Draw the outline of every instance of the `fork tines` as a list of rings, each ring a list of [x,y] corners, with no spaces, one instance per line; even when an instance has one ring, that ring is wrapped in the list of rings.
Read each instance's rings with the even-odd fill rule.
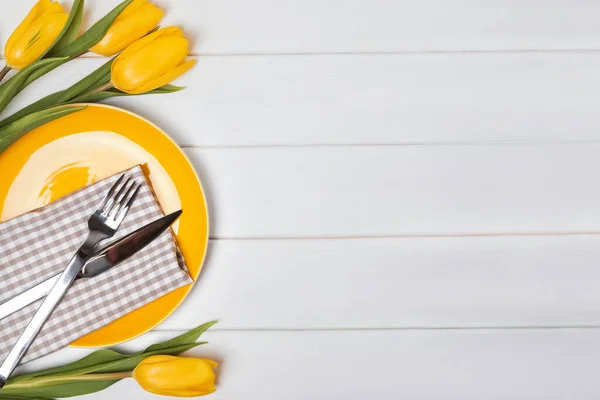
[[[123,173],[117,180],[110,189],[106,196],[102,201],[95,214],[108,221],[113,221],[119,223],[123,220],[129,209],[132,205],[140,189],[140,184],[138,183],[130,177],[126,179]]]

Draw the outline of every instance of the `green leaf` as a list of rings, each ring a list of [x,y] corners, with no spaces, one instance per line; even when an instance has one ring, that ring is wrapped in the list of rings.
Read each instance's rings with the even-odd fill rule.
[[[100,364],[108,363],[124,359],[127,356],[110,349],[99,349],[77,361],[64,365],[64,366],[52,368],[41,371],[34,372],[10,378],[7,383],[12,384],[35,377],[58,375],[71,372],[75,370],[84,369]],[[3,392],[0,389],[0,394]]]
[[[83,54],[96,44],[103,38],[114,21],[119,15],[133,0],[125,0],[111,11],[105,16],[99,20],[83,34],[77,39],[68,45],[58,50],[54,55],[57,56],[66,56],[73,58]]]
[[[108,349],[98,350],[79,360],[61,367],[53,368],[11,378],[0,392],[0,399],[10,398],[61,397],[69,397],[93,393],[105,389],[121,379],[128,376],[143,359],[155,354],[176,355],[207,342],[196,342],[200,335],[217,322],[213,321],[202,325],[188,332],[170,340],[150,346],[142,352],[127,355]]]
[[[96,103],[101,101],[112,97],[133,96],[137,96],[145,94],[164,94],[176,92],[184,89],[185,88],[168,84],[161,87],[148,92],[143,93],[139,94],[129,94],[116,89],[112,89],[86,94],[69,101],[68,103],[72,104],[79,103]],[[0,122],[0,127],[1,127],[3,122]]]
[[[47,55],[51,57],[60,50],[76,40],[80,30],[83,19],[84,4],[84,0],[74,0],[65,26],[53,45],[47,53]]]
[[[111,59],[93,72],[67,89],[49,95],[29,105],[0,122],[0,128],[1,128],[25,116],[35,112],[55,106],[68,103],[72,99],[82,93],[88,91],[93,88],[103,85],[110,80],[110,70],[113,59]]]
[[[196,342],[192,343],[187,343],[166,348],[161,350],[149,351],[144,351],[137,354],[128,356],[127,359],[107,364],[90,372],[103,373],[116,372],[131,371],[144,359],[150,356],[159,354],[164,355],[177,355],[201,345],[207,344],[207,342]]]
[[[38,69],[48,66],[52,66],[54,68],[66,61],[66,58],[49,58],[36,61],[18,72],[8,80],[0,86],[0,112],[5,108],[14,97],[22,88],[28,77]]]
[[[61,104],[60,100],[62,96],[62,92],[56,92],[58,93],[51,94],[33,103],[8,117],[0,122],[0,129],[26,116],[35,112],[43,110],[55,105]]]
[[[98,87],[106,83],[110,80],[110,74],[113,58],[108,61],[91,73],[67,89],[63,91],[63,98],[62,102],[65,102],[83,93]]]
[[[76,98],[69,102],[70,104],[87,103],[96,103],[109,98],[117,96],[126,96],[127,94],[122,92],[106,91],[102,91],[89,94],[85,94],[82,96]]]
[[[155,27],[146,34],[147,35],[148,35],[157,31],[162,27],[159,25],[158,25]]]
[[[62,375],[77,375],[93,373],[101,373],[120,372],[133,370],[141,360],[151,355],[159,354],[170,355],[177,355],[200,345],[206,344],[208,342],[196,342],[202,333],[216,323],[216,321],[212,321],[189,331],[177,337],[164,342],[150,346],[143,351],[129,355],[125,355],[113,350],[107,349],[98,350],[77,361],[68,364],[63,366],[30,373],[9,379],[8,384],[15,383],[37,377],[44,377]]]
[[[2,129],[0,129],[0,153],[4,151],[7,147],[26,133],[44,124],[64,116],[81,110],[86,108],[86,106],[61,106],[31,114],[14,122]]]
[[[29,105],[8,117],[0,121],[0,129],[17,120],[29,114],[59,105],[79,103],[96,103],[112,97],[131,96],[138,96],[125,93],[119,90],[113,88],[108,90],[86,94],[76,97],[82,93],[91,91],[95,88],[103,85],[110,80],[110,69],[113,59],[109,61],[86,77],[69,88],[49,95]],[[186,88],[168,84],[143,94],[164,94],[176,92]]]
[[[168,84],[153,90],[149,92],[143,93],[146,94],[162,94],[171,93],[183,90],[185,89],[185,87]]]
[[[91,365],[87,364],[83,366],[77,365],[73,368],[75,363],[70,364],[52,372],[46,371],[42,374],[35,376],[39,377],[92,374],[93,373],[106,373],[130,371],[134,369],[142,360],[150,356],[159,354],[164,355],[177,355],[200,345],[206,344],[208,342],[195,342],[193,343],[186,343],[166,348],[161,350],[149,351],[144,351],[128,355],[123,355],[119,353],[121,357]]]
[[[0,390],[0,399],[11,398],[25,398],[29,399],[34,398],[38,399],[42,397],[45,399],[52,398],[61,398],[77,396],[94,393],[106,389],[121,379],[115,379],[113,380],[84,380],[34,388],[18,388],[12,389],[7,386]]]
[[[156,351],[160,351],[167,348],[186,344],[195,342],[204,332],[212,326],[216,324],[219,321],[210,321],[195,328],[181,335],[167,341],[149,346],[144,352]]]
[[[5,400],[21,400],[25,399],[32,400],[55,400],[54,398],[48,397],[44,395],[35,395],[33,394],[29,395],[25,394],[9,393],[5,393],[2,391],[0,391],[0,399]]]
[[[70,59],[65,57],[63,62],[55,65],[54,64],[50,64],[42,66],[31,73],[27,77],[19,90],[20,91],[22,90],[34,81],[66,62]],[[43,61],[43,59],[38,61]]]

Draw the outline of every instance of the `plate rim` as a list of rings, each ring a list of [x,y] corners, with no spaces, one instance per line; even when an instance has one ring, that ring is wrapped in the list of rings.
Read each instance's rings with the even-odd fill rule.
[[[180,146],[169,134],[153,122],[142,116],[132,111],[116,106],[106,104],[88,103],[74,103],[73,106],[82,105],[103,108],[107,108],[126,113],[142,120],[152,126],[173,144],[179,151],[194,174],[195,180],[199,186],[205,206],[206,222],[206,238],[203,244],[205,249],[202,259],[199,264],[197,276],[193,277],[188,273],[193,282],[191,283],[189,288],[174,308],[161,319],[157,321],[154,325],[143,332],[129,338],[100,346],[92,345],[81,345],[69,344],[69,347],[80,348],[96,348],[112,346],[124,343],[135,339],[151,331],[167,319],[171,314],[177,310],[189,295],[195,286],[204,266],[207,257],[211,226],[210,221],[210,213],[205,189],[196,169],[187,155]],[[116,133],[122,136],[120,133]]]
[[[180,307],[194,287],[199,278],[207,258],[210,236],[211,223],[210,222],[210,212],[205,188],[194,165],[178,143],[164,130],[155,123],[133,111],[112,105],[92,103],[74,103],[73,105],[86,106],[85,112],[86,108],[109,109],[117,112],[127,114],[147,124],[172,144],[190,169],[199,188],[204,206],[205,227],[205,238],[203,242],[198,243],[203,249],[202,257],[199,263],[196,275],[194,277],[188,270],[187,272],[192,281],[174,307],[161,318],[157,319],[151,323],[147,328],[137,333],[118,340],[108,340],[100,344],[77,344],[77,341],[92,333],[102,329],[130,313],[128,313],[93,331],[76,339],[76,340],[68,345],[68,347],[79,348],[100,348],[112,346],[124,343],[137,338],[153,330],[162,323],[176,310]],[[135,141],[119,132],[113,132],[143,148],[147,153],[156,158],[156,155],[145,148]],[[169,178],[177,190],[172,177],[167,170]],[[160,299],[161,297],[145,304],[142,307]],[[164,212],[159,202],[162,211]]]

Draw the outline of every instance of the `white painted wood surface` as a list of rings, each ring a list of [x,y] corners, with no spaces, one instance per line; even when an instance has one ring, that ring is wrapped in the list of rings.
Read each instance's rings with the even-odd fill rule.
[[[595,329],[565,329],[479,330],[459,329],[455,330],[294,331],[215,331],[205,335],[211,344],[192,350],[193,355],[223,360],[219,370],[219,390],[207,399],[290,399],[294,400],[317,399],[474,399],[596,399],[600,388],[597,372],[600,365],[600,331]],[[116,384],[101,394],[86,396],[81,399],[166,399],[145,393],[131,379]],[[124,349],[141,350],[145,345],[170,337],[162,332],[147,335],[134,346],[130,345]],[[75,348],[62,352],[63,360],[75,359],[86,353]],[[42,359],[27,366],[32,369],[55,364]]]
[[[187,153],[209,186],[208,195],[213,205],[212,237],[220,238],[307,237],[479,234],[582,232],[599,232],[600,216],[597,211],[600,200],[600,190],[593,182],[600,165],[600,144],[572,144],[381,146],[232,148],[188,149]]]
[[[222,321],[206,336],[211,343],[192,352],[221,361],[216,399],[541,399],[596,399],[600,390],[596,377],[600,358],[600,221],[597,173],[600,169],[600,116],[596,105],[600,90],[600,4],[590,0],[514,1],[298,0],[159,0],[168,12],[163,24],[180,23],[192,39],[198,66],[177,82],[189,88],[176,94],[112,100],[114,104],[139,112],[167,130],[189,155],[207,188],[212,217],[210,252],[198,285],[181,307],[156,330],[122,347],[133,350],[174,335],[215,317]],[[24,91],[6,112],[77,81],[103,61],[90,54],[53,72]],[[4,0],[0,22],[1,43],[32,4]],[[129,381],[120,383],[88,399],[156,399]],[[29,370],[63,363],[87,353],[86,349],[68,349],[25,366]],[[88,23],[112,8],[117,0],[88,0]]]
[[[420,143],[598,141],[600,128],[600,117],[595,102],[600,90],[600,52],[533,52],[529,53],[467,53],[359,55],[200,56],[196,67],[176,83],[189,87],[175,96],[111,99],[109,103],[125,107],[151,119],[166,130],[180,143],[187,146],[227,146],[343,144],[395,144]],[[73,61],[27,88],[5,111],[15,110],[45,94],[56,91],[84,76],[103,62],[99,59]]]
[[[499,236],[345,239],[269,240],[213,240],[207,265],[196,288],[185,302],[160,328],[178,330],[203,323],[208,319],[221,319],[216,329],[307,329],[452,328],[600,326],[600,292],[597,288],[599,278],[600,235],[549,236]]]
[[[161,25],[181,24],[194,40],[194,51],[204,54],[301,53],[313,53],[422,51],[594,49],[600,48],[600,28],[597,23],[600,15],[596,2],[592,0],[522,0],[492,0],[484,2],[473,0],[425,0],[417,2],[406,0],[256,0],[251,2],[236,0],[155,0],[169,11]],[[2,44],[31,6],[30,2],[2,0],[11,6],[2,10],[2,27],[0,31],[0,40]],[[89,10],[86,20],[88,26],[118,4],[119,0],[87,0]]]

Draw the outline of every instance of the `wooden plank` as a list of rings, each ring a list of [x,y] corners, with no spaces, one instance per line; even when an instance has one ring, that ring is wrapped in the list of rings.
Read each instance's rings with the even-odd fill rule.
[[[548,54],[533,53],[529,54],[460,54],[363,56],[223,57],[200,57],[197,67],[181,81],[190,89],[173,96],[159,108],[160,98],[147,96],[113,101],[117,105],[128,107],[153,119],[184,145],[217,146],[226,145],[426,143],[516,141],[587,141],[600,139],[600,117],[594,105],[600,88],[600,54]]]
[[[560,329],[556,330],[452,330],[364,331],[212,332],[205,334],[210,344],[196,349],[191,354],[216,359],[222,363],[218,372],[218,390],[212,398],[222,399],[254,398],[259,399],[362,399],[433,398],[456,399],[596,399],[600,388],[597,371],[600,366],[600,331],[596,329]],[[125,380],[88,399],[165,399],[144,392],[131,380]],[[51,362],[35,362],[28,365],[29,370],[45,364],[58,364],[85,353],[75,348],[49,357]],[[170,334],[153,333],[124,347],[130,349],[142,349],[145,345],[174,336]]]
[[[217,329],[321,329],[445,327],[560,326],[581,326],[600,325],[600,294],[596,288],[600,275],[597,265],[600,258],[600,235],[583,236],[401,238],[304,240],[219,240],[211,242],[209,256],[197,286],[174,314],[161,325],[161,329],[188,329],[209,319],[221,319]]]
[[[409,1],[371,0],[314,0],[296,1],[258,0],[251,2],[239,0],[158,0],[167,13],[161,25],[177,24],[182,26],[194,40],[193,51],[205,54],[242,53],[283,53],[437,51],[561,49],[600,48],[600,29],[597,22],[600,18],[600,9],[595,1],[585,0],[574,2],[566,0],[530,0],[524,1],[498,0],[483,2],[472,0],[458,0],[451,2],[440,0]],[[20,1],[3,8],[0,41],[3,45],[10,33],[31,7],[34,1]],[[117,4],[119,0],[87,1],[86,27],[90,25]]]
[[[567,141],[600,141],[600,117],[595,106],[600,87],[600,53],[521,53],[516,54],[352,55],[330,56],[201,57],[193,70],[176,82],[189,88],[179,93],[111,100],[110,103],[129,109],[149,118],[168,132],[181,144],[199,146],[425,143]],[[13,111],[48,93],[63,89],[100,65],[101,61],[87,59],[69,63],[34,84],[16,99],[7,112]]]
[[[392,146],[298,147],[187,149],[188,153],[206,185],[212,216],[212,238],[240,238],[421,235],[579,232],[600,231],[600,189],[593,183],[600,165],[600,144],[547,144],[539,145]]]
[[[186,150],[205,184],[210,205],[212,238],[262,238],[396,236],[414,235],[575,233],[600,231],[600,216],[596,210],[600,200],[600,191],[594,183],[600,164],[600,144],[561,143],[536,145],[376,146],[332,146],[237,148],[191,148]]]

